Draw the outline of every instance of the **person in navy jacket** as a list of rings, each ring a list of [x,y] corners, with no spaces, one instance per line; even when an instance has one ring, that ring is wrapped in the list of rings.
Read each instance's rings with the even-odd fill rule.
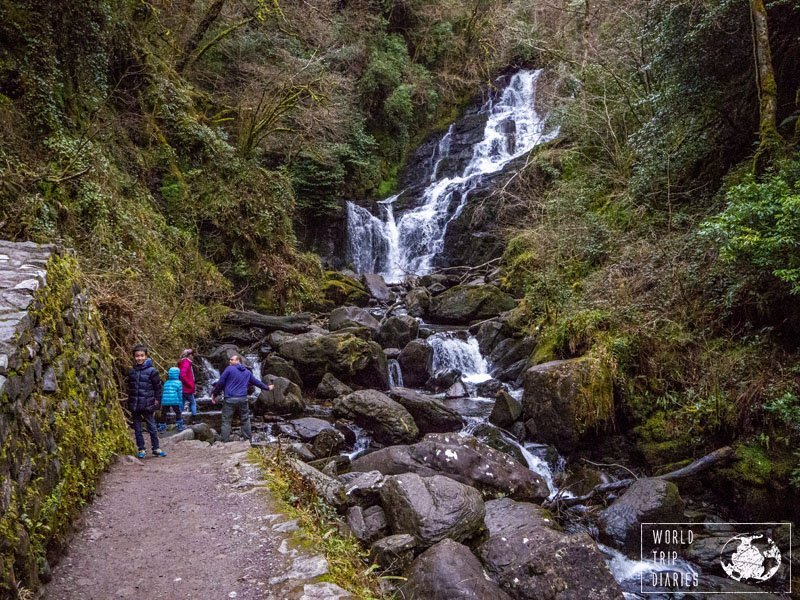
[[[154,414],[159,407],[162,390],[162,383],[159,375],[147,354],[146,346],[138,345],[133,348],[134,367],[130,370],[128,377],[128,407],[130,411],[137,447],[137,455],[140,459],[145,457],[145,443],[142,428],[142,421],[145,422],[150,437],[153,455],[160,457],[167,456],[159,446],[159,439],[157,435]]]
[[[252,385],[270,391],[275,387],[271,384],[265,384],[255,377],[250,370],[242,363],[240,355],[234,354],[229,358],[229,365],[224,371],[212,390],[212,403],[216,404],[218,395],[222,392],[224,396],[222,411],[221,439],[224,443],[229,441],[232,418],[238,407],[241,424],[242,434],[247,440],[251,439],[251,431],[250,414],[247,396],[248,386]]]

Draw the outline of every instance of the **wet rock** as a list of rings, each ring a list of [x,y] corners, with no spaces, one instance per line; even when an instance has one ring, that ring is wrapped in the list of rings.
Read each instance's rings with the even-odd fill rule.
[[[240,353],[238,346],[231,344],[222,344],[211,349],[208,354],[207,357],[210,363],[221,372],[228,366],[230,357]]]
[[[262,390],[252,408],[255,415],[259,416],[269,413],[282,415],[302,413],[306,408],[306,405],[302,395],[301,389],[294,383],[282,377],[274,377],[268,382],[274,385],[273,391]]]
[[[521,503],[506,498],[486,503],[486,524],[491,537],[476,550],[489,575],[498,582],[501,588],[515,598],[529,600],[602,600],[623,599],[622,591],[605,564],[605,560],[590,537],[586,534],[568,535],[551,528],[553,522],[540,507],[527,503]]]
[[[431,321],[442,323],[464,324],[493,317],[516,306],[516,301],[511,297],[494,286],[489,285],[485,286],[456,286],[431,299],[430,316]]]
[[[433,393],[439,393],[448,389],[458,381],[462,374],[460,370],[453,368],[439,370],[425,382],[425,389]]]
[[[477,490],[447,477],[438,475],[423,478],[413,472],[400,475],[387,477],[380,491],[381,502],[391,529],[395,533],[407,533],[413,536],[421,547],[428,547],[445,538],[461,541],[473,537],[483,526],[484,504],[480,494]]]
[[[324,399],[333,399],[353,392],[352,388],[343,383],[330,373],[325,373],[320,383],[317,387],[315,395],[317,398]]]
[[[408,314],[414,317],[423,317],[427,312],[429,308],[431,299],[430,293],[425,287],[419,287],[415,288],[412,288],[405,297],[405,302]]]
[[[301,388],[303,387],[303,382],[301,377],[293,365],[283,358],[273,353],[266,359],[262,365],[262,371],[264,375],[273,375],[276,377],[281,377],[289,380]]]
[[[414,558],[414,551],[417,545],[417,542],[414,537],[408,534],[396,534],[376,541],[371,545],[369,558],[371,562],[378,565],[383,573],[398,575],[402,574],[412,562]]]
[[[312,444],[312,451],[317,458],[324,458],[336,455],[344,446],[345,442],[345,438],[343,434],[331,427],[323,430],[316,436]]]
[[[498,379],[490,379],[489,380],[479,383],[475,386],[475,392],[477,396],[482,397],[491,398],[495,397],[498,392],[503,389],[502,384]]]
[[[312,330],[312,332],[274,340],[280,355],[289,360],[302,372],[305,385],[314,387],[319,384],[326,372],[330,372],[343,382],[369,387],[384,389],[388,387],[387,359],[378,343],[363,340],[351,334],[342,332],[326,333]]]
[[[469,396],[468,390],[465,385],[462,381],[458,380],[451,385],[445,392],[445,398],[450,399],[464,398]]]
[[[515,339],[511,338],[502,340],[492,351],[489,356],[489,361],[492,366],[492,373],[498,373],[502,372],[520,361],[526,363],[536,348],[536,339],[531,336],[520,339]]]
[[[373,336],[377,334],[380,328],[380,322],[367,311],[361,308],[353,306],[344,306],[335,309],[329,314],[328,326],[329,330],[333,332],[348,327],[366,327],[371,331]]]
[[[379,471],[385,475],[394,475],[412,472],[427,477],[439,474],[476,488],[487,497],[506,495],[522,500],[542,501],[551,493],[546,483],[541,477],[505,454],[489,447],[473,437],[450,434],[428,434],[421,442],[408,446],[394,446],[376,451],[353,460],[352,467],[354,471]]]
[[[599,360],[590,356],[575,359],[549,362],[529,368],[524,374],[523,416],[531,438],[553,445],[564,453],[576,448],[582,436],[590,430],[602,427],[610,423],[613,417],[613,404],[611,371]]]
[[[489,423],[482,423],[474,428],[472,434],[484,444],[507,455],[515,460],[523,466],[528,467],[527,461],[521,449],[511,441],[504,436],[502,430],[496,426]]]
[[[358,424],[372,432],[374,439],[380,443],[386,444],[401,443],[415,440],[420,435],[417,426],[409,412],[401,405],[382,393],[375,390],[362,390],[334,400],[334,414],[352,419]]]
[[[644,522],[654,523],[683,522],[684,503],[675,484],[664,480],[649,478],[644,478],[636,481],[618,498],[607,508],[600,513],[599,522],[601,538],[611,545],[622,549],[632,557],[638,557],[640,552],[640,524]]]
[[[373,506],[363,509],[359,506],[352,506],[347,513],[347,522],[354,536],[360,541],[367,546],[388,534],[388,523],[383,509],[379,506]]]
[[[416,339],[419,327],[419,323],[414,317],[406,315],[388,317],[380,327],[377,340],[383,348],[394,347],[404,348],[411,340]]]
[[[361,279],[372,297],[382,302],[393,302],[395,297],[394,295],[388,287],[382,276],[378,274],[363,274]]]
[[[497,395],[492,411],[489,417],[489,421],[499,427],[508,428],[522,416],[522,403],[504,390],[500,390]]]
[[[297,438],[304,442],[308,442],[312,441],[327,430],[333,430],[333,426],[327,421],[314,417],[306,417],[292,420],[286,424],[293,428],[296,433]]]
[[[427,382],[431,375],[434,350],[425,340],[416,339],[408,343],[403,349],[398,357],[398,361],[401,367],[404,382],[406,386],[415,387],[423,386]]]
[[[403,406],[410,413],[418,427],[421,434],[451,432],[459,430],[464,426],[464,419],[454,410],[448,407],[436,398],[428,396],[404,387],[395,387],[388,392],[388,396]]]
[[[467,547],[451,540],[446,539],[433,546],[417,557],[407,572],[407,579],[400,588],[400,596],[405,600],[490,600],[512,600],[510,596],[504,592],[491,580],[487,578],[480,562]]]
[[[395,359],[394,360],[398,359],[401,353],[401,348],[384,348],[384,353],[389,360]]]

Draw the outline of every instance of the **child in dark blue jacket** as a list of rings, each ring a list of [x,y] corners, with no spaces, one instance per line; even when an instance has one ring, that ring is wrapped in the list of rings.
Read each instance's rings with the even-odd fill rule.
[[[163,457],[167,454],[160,449],[154,415],[159,406],[162,388],[161,379],[147,355],[147,348],[142,345],[138,345],[133,348],[134,365],[128,376],[128,406],[131,413],[133,427],[138,451],[136,455],[140,458],[145,458],[145,444],[142,429],[142,420],[146,423],[150,437],[153,455]]]
[[[216,404],[216,399],[220,392],[224,392],[224,402],[222,411],[221,441],[225,442],[229,441],[232,420],[234,412],[239,408],[242,434],[248,441],[251,437],[250,413],[247,396],[248,386],[252,385],[267,390],[272,390],[274,386],[265,384],[256,378],[248,368],[241,363],[240,355],[232,355],[229,360],[229,365],[223,372],[220,378],[214,386],[212,393],[212,403]]]

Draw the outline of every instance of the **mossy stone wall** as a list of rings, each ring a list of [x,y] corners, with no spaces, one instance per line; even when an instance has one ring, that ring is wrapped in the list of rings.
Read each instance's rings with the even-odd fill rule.
[[[0,443],[0,597],[14,597],[25,589],[34,590],[50,576],[48,557],[65,542],[74,519],[93,496],[100,475],[117,453],[132,450],[113,372],[109,345],[97,312],[82,288],[80,271],[75,257],[54,247],[0,242]]]

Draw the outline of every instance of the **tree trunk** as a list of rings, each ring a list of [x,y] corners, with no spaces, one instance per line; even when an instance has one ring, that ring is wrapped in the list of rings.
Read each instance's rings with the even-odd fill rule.
[[[782,140],[777,129],[777,85],[772,63],[767,16],[764,0],[751,0],[751,9],[753,28],[753,38],[756,66],[756,76],[759,93],[760,111],[759,129],[760,137],[759,147],[756,153],[755,162],[756,170],[761,171],[760,165],[766,165],[781,145]]]
[[[192,56],[209,29],[219,16],[222,10],[226,0],[214,0],[206,12],[195,31],[185,44],[180,58],[177,65],[178,71],[183,71],[187,65],[192,61]]]
[[[286,316],[278,316],[266,315],[251,311],[246,311],[232,310],[222,319],[225,323],[239,326],[259,328],[269,332],[276,331],[282,331],[290,333],[303,333],[308,332],[311,328],[310,324],[311,318],[309,314],[303,313]]]

